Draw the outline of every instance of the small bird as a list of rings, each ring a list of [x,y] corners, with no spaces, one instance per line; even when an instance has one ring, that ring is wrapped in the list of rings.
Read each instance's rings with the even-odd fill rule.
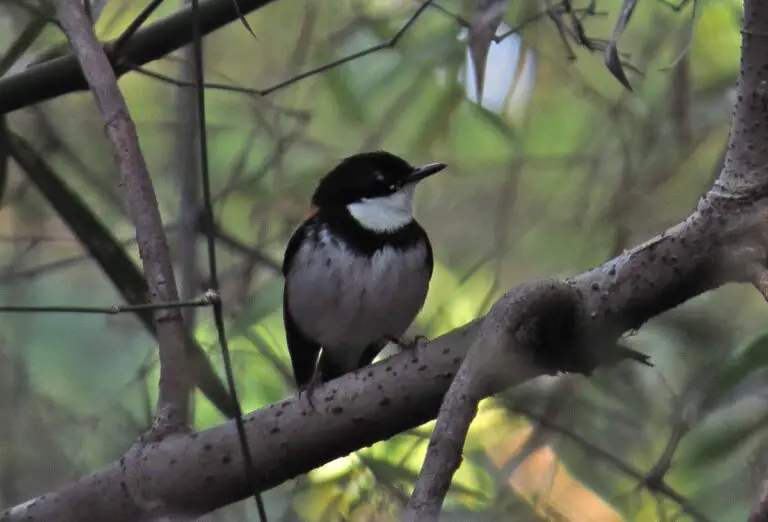
[[[413,218],[413,196],[417,183],[447,167],[442,162],[415,167],[399,157],[384,151],[357,154],[346,158],[320,180],[313,195],[311,216],[299,226],[288,242],[282,268],[285,277],[283,307],[283,315],[287,342],[295,379],[300,391],[307,391],[310,401],[313,387],[370,364],[389,340],[404,346],[400,339],[425,303],[433,268],[433,252],[427,233]]]

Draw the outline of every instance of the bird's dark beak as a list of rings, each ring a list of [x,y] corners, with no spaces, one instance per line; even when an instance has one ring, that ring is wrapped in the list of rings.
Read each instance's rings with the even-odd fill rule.
[[[441,171],[447,167],[447,165],[443,163],[433,163],[422,166],[415,168],[408,178],[408,183],[415,183],[420,181],[436,173]]]

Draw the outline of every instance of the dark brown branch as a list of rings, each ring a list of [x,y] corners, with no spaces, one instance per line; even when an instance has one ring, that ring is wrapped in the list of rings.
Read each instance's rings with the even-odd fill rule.
[[[85,306],[63,305],[0,305],[0,314],[7,313],[68,313],[91,314],[101,314],[114,315],[127,312],[135,312],[141,310],[160,310],[177,308],[188,309],[211,306],[214,302],[219,300],[218,294],[212,291],[199,298],[193,298],[183,301],[159,302],[131,305],[116,304],[109,306]]]
[[[149,303],[174,302],[179,300],[167,242],[152,181],[140,150],[137,133],[122,95],[117,86],[117,80],[108,59],[95,34],[91,23],[78,0],[56,0],[56,12],[93,94],[100,113],[119,169],[127,203],[136,231],[139,251],[148,285]],[[188,376],[185,351],[186,334],[179,309],[167,309],[155,312],[160,356],[160,385],[157,414],[159,430],[176,429],[187,425],[190,382]]]
[[[647,319],[684,302],[684,295],[698,294],[727,282],[751,282],[767,296],[768,231],[765,227],[766,197],[768,190],[768,131],[763,124],[768,117],[768,62],[765,57],[768,44],[768,10],[758,8],[756,2],[745,18],[743,62],[739,85],[741,94],[737,104],[724,168],[713,188],[700,202],[698,211],[681,224],[610,262],[566,282],[576,297],[574,318],[563,322],[563,312],[554,313],[539,305],[563,292],[563,287],[555,284],[547,291],[531,287],[528,292],[514,289],[499,300],[486,318],[485,323],[494,318],[494,336],[475,343],[458,373],[463,383],[451,387],[445,399],[423,468],[406,514],[406,520],[436,521],[450,481],[460,462],[464,440],[475,411],[478,389],[488,395],[518,382],[518,378],[501,375],[500,368],[517,368],[520,362],[529,359],[546,373],[566,371],[590,374],[592,370],[586,360],[573,359],[588,346],[598,347],[597,352],[588,355],[596,364],[601,364],[603,348],[613,345],[625,331],[639,328]],[[622,306],[611,304],[617,296],[622,280],[626,283],[627,297]],[[511,331],[521,315],[528,314],[527,327]],[[645,298],[658,292],[658,284],[668,293],[657,302]],[[649,262],[655,265],[653,277],[643,276],[644,266]],[[658,487],[662,477],[650,475],[647,480],[649,487]],[[684,430],[669,443],[669,459]],[[680,269],[680,264],[699,267],[690,273]],[[701,244],[708,244],[712,251],[701,250]]]
[[[768,213],[768,97],[768,55],[765,51],[768,28],[768,12],[757,0],[748,0],[745,6],[744,67],[740,80],[741,95],[736,109],[725,167],[714,188],[705,196],[691,216],[651,240],[587,272],[566,281],[524,284],[497,302],[491,314],[441,338],[414,353],[405,353],[331,382],[318,389],[318,412],[309,410],[305,400],[290,400],[261,409],[247,417],[247,436],[254,449],[257,489],[268,489],[324,463],[418,425],[433,417],[470,344],[474,347],[464,363],[475,382],[469,388],[473,399],[519,383],[535,374],[525,375],[519,368],[531,362],[544,373],[559,369],[588,372],[612,352],[616,353],[615,340],[627,330],[640,327],[646,320],[727,282],[746,282],[754,278],[754,266],[765,267],[768,254],[766,226]],[[6,512],[2,521],[31,520],[87,522],[106,519],[117,521],[182,516],[191,518],[248,496],[252,490],[234,459],[239,447],[232,422],[194,435],[178,434],[156,442],[140,441],[119,460],[99,472]],[[546,305],[547,297],[569,303],[568,320],[563,322],[558,308]]]
[[[476,367],[492,366],[483,381],[490,386],[482,394],[518,384],[533,376],[519,372],[533,354],[509,348],[498,329],[518,332],[520,326],[506,324],[511,319],[529,320],[546,318],[547,307],[532,297],[547,295],[546,288],[554,282],[524,284],[494,305],[494,313],[441,337],[415,353],[404,353],[328,383],[316,391],[318,411],[312,413],[305,400],[290,399],[254,412],[245,418],[248,440],[254,450],[255,486],[263,491],[329,461],[433,419],[469,344],[499,348],[501,352],[477,350]],[[539,321],[540,327],[523,332],[527,337],[514,346],[530,346],[531,340],[549,341],[560,340],[567,349],[584,349],[583,343],[608,339],[729,280],[722,261],[743,250],[744,231],[765,223],[768,201],[743,206],[709,196],[689,218],[657,237],[575,278],[556,284],[557,300],[570,295],[579,305],[578,326],[587,326],[587,336],[578,329],[558,328],[550,321]],[[149,491],[168,510],[202,514],[249,496],[253,490],[234,457],[240,451],[233,422],[197,434],[169,437],[157,444],[138,444],[120,461],[59,491],[13,510],[4,521],[30,520],[91,522],[108,518],[116,522],[133,520],[145,514],[149,502],[135,503]],[[540,345],[545,352],[552,346]],[[125,506],[118,513],[114,506]]]
[[[744,3],[741,65],[738,85],[739,91],[722,174],[715,184],[715,188],[723,197],[744,204],[761,201],[768,193],[768,129],[765,124],[768,117],[768,7],[763,0],[751,0]],[[746,277],[768,300],[768,248],[765,243],[767,234],[761,227],[753,227],[750,231],[752,236],[757,235],[763,237],[752,241],[752,247],[757,258],[746,266]],[[757,500],[749,517],[749,522],[768,522],[768,472],[762,470],[765,475]]]
[[[70,55],[49,60],[21,73],[0,80],[0,115],[68,93],[88,88],[75,60]],[[103,44],[112,59],[115,75],[119,76],[142,65],[160,58],[190,42],[192,15],[191,10],[186,10],[121,39],[114,43]],[[266,88],[253,91],[264,96],[310,77],[376,52],[394,47],[430,4],[430,0],[425,0],[388,41],[363,49],[286,79]],[[239,17],[240,13],[246,13],[264,6],[273,0],[212,0],[200,6],[201,34],[205,35]]]
[[[471,358],[484,352],[478,346],[495,342],[490,336],[499,332],[494,328],[487,328],[484,322],[481,330],[446,394],[440,409],[427,454],[408,505],[401,522],[429,522],[438,520],[443,500],[449,489],[453,476],[461,464],[464,443],[471,423],[476,414],[479,402],[486,395],[483,381],[474,378],[474,367]],[[521,382],[538,374],[529,364],[520,364],[516,369],[518,375],[510,378]]]
[[[0,80],[0,114],[9,112],[68,93],[87,89],[88,85],[74,55],[65,55],[32,67],[25,71]],[[150,25],[136,32],[126,43],[122,50],[120,63],[115,64],[115,73],[119,76],[131,70],[129,64],[143,65],[163,57],[191,42],[192,28],[192,15],[190,7]],[[268,5],[272,0],[211,0],[201,5],[201,31],[204,36],[238,19],[236,1],[241,13],[247,14]]]

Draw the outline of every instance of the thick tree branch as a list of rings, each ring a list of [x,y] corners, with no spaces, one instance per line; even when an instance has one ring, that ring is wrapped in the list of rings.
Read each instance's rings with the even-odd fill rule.
[[[65,55],[34,66],[23,72],[0,79],[0,115],[68,93],[87,89],[88,85],[78,63],[75,55]],[[131,70],[132,65],[142,65],[158,59],[190,43],[192,38],[192,17],[191,8],[187,8],[173,15],[154,23],[139,31],[125,43],[121,50],[121,54],[114,65],[115,75],[120,76]],[[200,5],[201,34],[206,35],[238,19],[237,7],[244,15],[270,4],[272,0],[211,0]],[[109,50],[112,44],[105,44]]]
[[[447,448],[449,470],[459,461],[465,428],[473,414],[473,401],[538,375],[562,370],[589,373],[595,366],[615,362],[628,354],[616,349],[616,341],[627,331],[695,296],[729,282],[752,282],[768,262],[768,83],[768,9],[763,0],[747,0],[745,7],[744,49],[740,89],[725,166],[719,180],[687,219],[646,243],[580,275],[566,280],[528,283],[510,291],[496,303],[488,315],[433,342],[414,353],[404,353],[331,382],[317,390],[318,411],[312,411],[304,400],[291,399],[259,410],[246,417],[247,438],[254,449],[255,487],[266,490],[331,460],[418,425],[434,417],[459,365],[465,368],[455,386],[468,382],[466,398],[457,394],[458,402],[446,401],[446,410],[457,404],[460,422],[435,431],[436,436],[448,435],[432,447]],[[197,434],[176,433],[157,441],[139,440],[122,458],[97,473],[5,512],[2,521],[124,521],[179,516],[194,517],[249,496],[253,486],[242,477],[235,424],[231,422]],[[125,109],[106,112],[110,134],[129,121]],[[435,482],[425,505],[440,506],[448,481]],[[91,31],[89,45],[97,47],[101,68],[110,69]],[[77,5],[75,0],[58,0],[63,5]],[[0,108],[5,98],[0,80]]]
[[[535,295],[545,295],[547,286],[557,286],[555,301],[562,304],[564,296],[572,296],[578,304],[575,326],[589,325],[587,331],[604,333],[596,339],[610,339],[660,313],[729,280],[741,281],[736,272],[727,269],[737,257],[753,260],[752,236],[744,233],[765,225],[768,200],[747,204],[708,195],[690,217],[665,233],[583,274],[563,282],[530,283],[504,297],[494,306],[492,314],[443,336],[413,354],[404,353],[326,384],[316,392],[318,412],[312,412],[305,400],[290,399],[256,411],[245,418],[256,474],[255,485],[263,491],[331,460],[414,427],[434,417],[469,344],[505,337],[511,329],[505,318],[518,318],[536,326],[524,335],[544,341],[559,341],[570,349],[584,349],[582,342],[593,340],[580,329],[548,320],[547,299],[531,299]],[[233,421],[195,435],[174,435],[156,443],[138,442],[122,459],[91,476],[7,512],[2,521],[30,520],[90,522],[108,519],[117,522],[132,520],[161,508],[165,514],[182,513],[198,515],[247,497],[253,491],[242,475],[237,457],[239,448]],[[494,356],[492,368],[483,381],[493,385],[483,393],[520,383],[534,376],[519,369],[530,362],[531,354],[510,349]]]
[[[486,324],[493,319],[489,315],[483,323],[467,356],[461,365],[446,394],[438,415],[438,420],[431,437],[429,449],[404,516],[401,522],[415,522],[438,519],[443,500],[448,491],[454,474],[458,469],[462,461],[463,448],[469,427],[476,414],[479,402],[485,395],[481,379],[475,379],[473,373],[476,366],[469,361],[472,357],[483,353],[483,347],[500,341],[500,330]],[[539,375],[530,364],[521,364],[508,373],[507,377],[511,380],[520,382]]]
[[[56,0],[56,12],[91,89],[105,125],[106,132],[113,150],[125,191],[125,196],[136,231],[139,251],[147,281],[150,303],[178,301],[178,294],[167,242],[152,181],[140,150],[137,133],[122,95],[117,86],[117,80],[108,59],[95,34],[90,21],[78,0]],[[187,373],[185,350],[186,334],[179,309],[173,308],[155,312],[161,365],[157,420],[163,430],[187,425],[190,382]]]
[[[405,516],[406,521],[430,522],[437,519],[451,480],[460,462],[464,442],[479,399],[478,390],[491,394],[517,382],[502,375],[492,376],[501,368],[516,368],[521,361],[533,362],[546,373],[554,371],[576,371],[589,375],[590,364],[573,364],[589,346],[590,356],[599,365],[603,360],[602,349],[614,344],[625,331],[638,328],[649,318],[681,303],[680,296],[700,293],[728,281],[751,282],[768,300],[768,226],[765,222],[768,189],[768,76],[768,7],[762,0],[746,3],[739,92],[723,171],[710,192],[700,201],[698,212],[684,222],[624,256],[622,263],[609,263],[565,282],[574,291],[576,312],[574,324],[562,323],[563,307],[553,301],[550,311],[538,305],[542,299],[551,299],[565,290],[555,283],[548,289],[521,286],[505,295],[492,309],[485,322],[495,318],[495,337],[474,344],[457,375],[445,398],[423,467]],[[620,280],[625,278],[631,297],[619,308],[611,303]],[[645,299],[656,292],[658,283],[669,292],[665,298],[655,302]],[[643,264],[655,263],[655,278],[643,277]],[[699,266],[692,272],[680,271],[680,261]],[[521,323],[519,317],[538,307],[540,312]],[[693,242],[678,234],[686,228],[693,234]],[[706,264],[696,261],[708,255],[715,255]],[[701,244],[708,244],[712,251],[701,251]],[[762,493],[759,506],[765,504]],[[552,327],[562,330],[553,334]]]
[[[715,189],[724,197],[747,204],[756,200],[762,201],[768,193],[768,94],[768,3],[764,0],[747,0],[744,4],[742,39],[742,55],[739,79],[739,91],[722,174],[715,184]],[[768,240],[768,230],[763,227],[752,229],[753,234],[761,235],[760,240],[753,241],[753,248],[759,256],[755,261],[747,266],[747,277],[767,301],[768,299],[768,249],[765,244]],[[748,518],[749,522],[768,522],[768,474],[761,485],[757,500]]]

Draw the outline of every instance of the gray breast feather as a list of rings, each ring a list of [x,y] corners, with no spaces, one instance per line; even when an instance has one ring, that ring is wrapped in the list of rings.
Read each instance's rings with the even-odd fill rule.
[[[322,345],[338,364],[345,366],[346,372],[356,369],[360,354],[366,346],[381,339],[386,335],[400,337],[411,324],[426,299],[430,277],[425,262],[427,253],[425,245],[421,244],[404,251],[398,251],[388,246],[380,250],[369,260],[352,254],[343,243],[330,241],[326,233],[320,233],[318,245],[312,246],[308,242],[299,249],[291,264],[287,288],[291,313],[298,326],[307,337]]]

